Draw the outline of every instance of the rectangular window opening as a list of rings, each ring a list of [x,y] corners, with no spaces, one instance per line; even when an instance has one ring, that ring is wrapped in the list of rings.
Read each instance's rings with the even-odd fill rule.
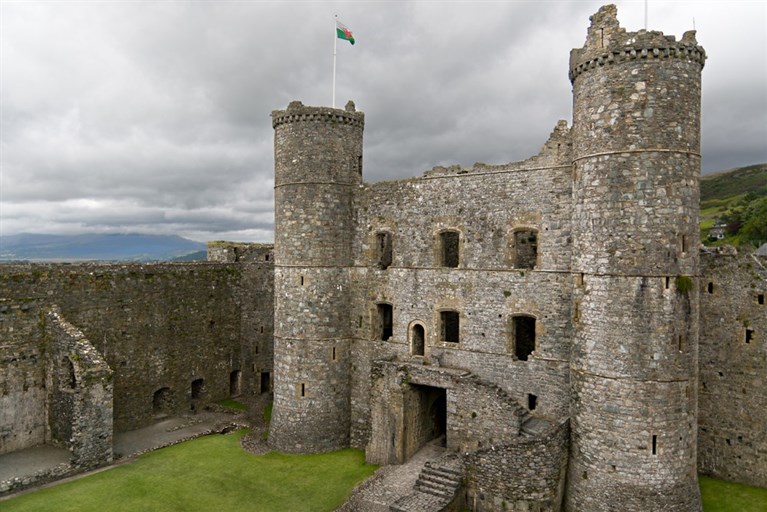
[[[445,231],[440,233],[441,251],[441,266],[445,267],[454,268],[459,267],[459,233],[456,231]]]
[[[535,230],[519,230],[514,232],[514,268],[531,269],[535,267],[537,260],[537,240],[538,232]]]
[[[657,435],[653,435],[652,438],[652,454],[655,455],[657,454]]]
[[[528,409],[532,411],[536,409],[537,403],[537,396],[533,394],[528,394]]]
[[[337,358],[336,353],[336,346],[332,347],[332,360],[335,361],[336,361]]]
[[[668,277],[665,277],[665,289],[669,289],[670,285],[670,277],[666,276]]]
[[[380,232],[376,234],[376,250],[377,266],[383,270],[387,269],[392,263],[392,237],[390,233],[386,232]]]
[[[377,329],[378,327],[377,339],[384,341],[389,340],[393,334],[393,306],[389,304],[377,304],[378,324]]]
[[[757,299],[757,303],[760,305],[764,305],[765,303],[765,295],[763,294],[758,294]]]
[[[752,343],[750,342],[754,340],[754,334],[755,336],[754,330],[750,329],[746,329],[745,334],[745,343]]]
[[[707,286],[707,291],[709,294],[713,294],[714,290],[714,284],[713,282],[709,282]]]
[[[515,355],[519,361],[527,361],[529,356],[534,352],[536,343],[536,319],[530,316],[520,315],[512,317],[512,324],[511,329]]]
[[[458,343],[460,334],[460,326],[459,313],[456,311],[440,311],[441,329],[440,328],[441,340],[445,342]]]
[[[301,383],[301,397],[305,397],[305,384],[303,383]]]

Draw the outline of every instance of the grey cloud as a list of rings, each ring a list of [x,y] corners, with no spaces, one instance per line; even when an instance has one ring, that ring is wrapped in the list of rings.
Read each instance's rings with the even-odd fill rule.
[[[602,2],[100,2],[32,2],[4,4],[2,23],[2,158],[0,231],[5,235],[23,231],[74,232],[97,231],[171,233],[198,239],[271,240],[273,225],[273,163],[270,112],[295,99],[314,105],[331,103],[333,14],[337,14],[354,31],[357,45],[338,41],[337,106],[352,98],[366,114],[365,179],[371,181],[410,177],[437,165],[510,162],[536,154],[558,120],[572,116],[567,64],[570,48],[583,45],[589,18]],[[681,37],[695,16],[699,39],[710,55],[703,77],[703,168],[707,171],[767,161],[767,42],[763,25],[767,8],[765,2],[658,2],[650,2],[650,26]],[[622,25],[631,31],[642,27],[642,2],[617,2]]]

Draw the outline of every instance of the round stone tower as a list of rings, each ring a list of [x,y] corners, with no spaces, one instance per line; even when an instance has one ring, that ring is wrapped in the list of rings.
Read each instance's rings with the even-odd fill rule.
[[[629,33],[619,26],[616,7],[608,4],[592,17],[585,47],[571,52],[570,75],[573,86],[573,217],[574,339],[571,356],[571,451],[565,509],[569,511],[697,511],[701,508],[696,473],[696,401],[698,288],[697,284],[699,237],[698,226],[700,154],[700,77],[706,54],[689,31],[678,41],[659,32]]]
[[[274,404],[269,437],[269,445],[280,451],[309,453],[335,450],[348,446],[350,427],[350,366],[349,269],[352,264],[353,195],[361,181],[362,148],[364,113],[356,112],[352,101],[347,104],[345,110],[304,106],[299,102],[291,102],[287,109],[272,112],[275,145]]]

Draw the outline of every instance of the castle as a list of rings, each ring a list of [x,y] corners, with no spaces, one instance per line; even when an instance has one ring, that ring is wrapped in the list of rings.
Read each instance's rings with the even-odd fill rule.
[[[690,31],[679,40],[653,31],[627,32],[619,26],[615,6],[604,6],[592,18],[584,47],[572,51],[573,122],[560,121],[538,155],[517,163],[431,169],[421,177],[393,182],[363,182],[363,116],[350,101],[344,109],[303,106],[299,101],[271,114],[275,135],[275,245],[209,244],[209,262],[192,264],[112,265],[4,265],[0,267],[0,454],[44,443],[62,444],[72,452],[71,470],[110,462],[112,433],[135,429],[165,414],[181,414],[209,399],[274,391],[274,409],[268,443],[276,450],[306,453],[357,446],[373,464],[402,464],[428,442],[443,435],[447,451],[459,460],[464,504],[475,511],[701,510],[697,472],[767,487],[767,304],[767,262],[753,255],[699,250],[700,78],[706,55]],[[0,493],[19,487],[2,482]]]

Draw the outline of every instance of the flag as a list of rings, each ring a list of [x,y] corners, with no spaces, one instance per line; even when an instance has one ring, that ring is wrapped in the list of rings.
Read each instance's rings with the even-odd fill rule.
[[[344,25],[337,20],[336,19],[337,31],[337,37],[340,39],[349,41],[353,45],[355,44],[355,40],[353,36],[351,31]]]

